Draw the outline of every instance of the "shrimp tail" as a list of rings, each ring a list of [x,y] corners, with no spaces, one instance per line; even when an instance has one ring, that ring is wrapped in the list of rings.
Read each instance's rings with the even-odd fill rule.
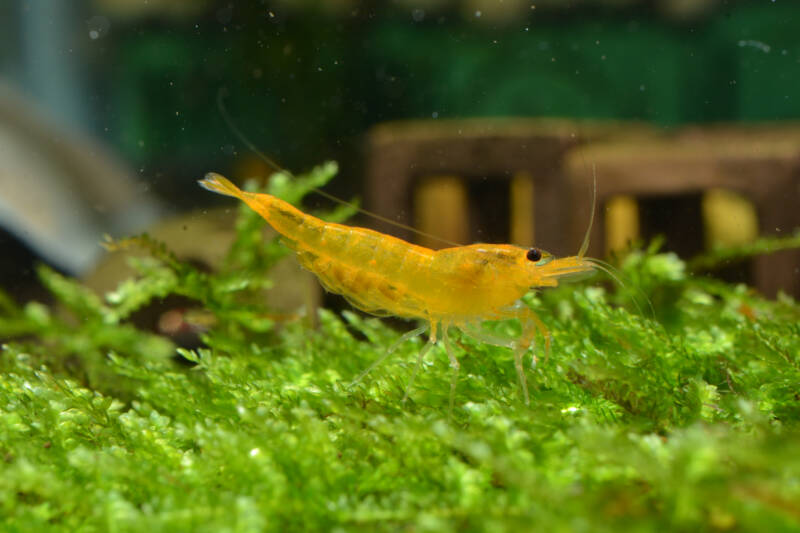
[[[229,180],[219,174],[212,172],[208,172],[202,180],[198,180],[198,184],[205,189],[216,193],[241,199],[243,199],[244,194],[242,190],[240,189]]]

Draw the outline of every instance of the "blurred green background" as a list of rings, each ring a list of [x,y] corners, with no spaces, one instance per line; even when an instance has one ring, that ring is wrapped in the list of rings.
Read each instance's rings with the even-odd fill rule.
[[[69,126],[83,129],[111,144],[157,192],[187,206],[201,200],[191,181],[210,169],[226,170],[240,146],[221,118],[214,99],[221,88],[229,90],[228,106],[234,119],[256,144],[290,168],[302,170],[326,158],[341,160],[349,185],[338,180],[345,193],[359,191],[360,136],[373,124],[391,119],[490,116],[547,116],[640,119],[667,126],[690,122],[800,118],[800,34],[797,30],[800,3],[770,1],[574,1],[526,2],[493,0],[362,2],[343,0],[318,1],[248,2],[110,0],[66,3],[44,0],[3,3],[1,20],[3,39],[0,73]]]

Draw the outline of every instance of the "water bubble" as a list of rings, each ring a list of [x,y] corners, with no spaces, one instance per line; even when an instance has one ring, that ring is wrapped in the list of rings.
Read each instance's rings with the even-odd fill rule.
[[[108,34],[111,26],[109,19],[103,16],[93,16],[86,21],[89,37],[91,40],[96,40],[105,36]]]

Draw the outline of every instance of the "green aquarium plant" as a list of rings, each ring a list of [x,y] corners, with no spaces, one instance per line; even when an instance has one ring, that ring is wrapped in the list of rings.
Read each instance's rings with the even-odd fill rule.
[[[631,253],[621,264],[625,287],[589,281],[542,292],[527,299],[554,335],[552,353],[527,370],[532,402],[526,407],[519,394],[511,351],[455,335],[456,352],[462,366],[453,409],[449,408],[448,356],[442,347],[431,349],[406,403],[401,400],[423,341],[410,340],[354,387],[349,383],[402,334],[381,321],[352,312],[321,309],[316,330],[300,320],[277,324],[261,296],[270,282],[269,269],[287,253],[279,241],[263,242],[260,218],[245,207],[240,211],[235,242],[218,272],[201,272],[146,236],[109,245],[145,247],[149,255],[133,260],[139,275],[101,298],[74,281],[42,267],[38,274],[58,303],[54,308],[0,298],[0,335],[5,339],[0,357],[0,502],[2,531],[284,531],[288,530],[389,531],[507,530],[512,531],[800,531],[800,305],[785,294],[767,301],[751,289],[690,274],[683,259],[651,249]],[[186,351],[160,335],[134,328],[128,319],[139,308],[170,293],[188,297],[213,318],[205,323],[202,348]],[[327,164],[297,181],[279,175],[270,191],[295,201],[333,176],[336,167]],[[512,321],[487,324],[497,335],[518,335],[520,324]],[[640,313],[630,301],[652,301]],[[327,215],[340,219],[349,213],[344,209]]]

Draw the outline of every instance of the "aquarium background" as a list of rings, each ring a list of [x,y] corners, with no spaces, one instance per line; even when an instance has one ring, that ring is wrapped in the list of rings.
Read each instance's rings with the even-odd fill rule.
[[[70,232],[86,236],[78,248],[89,249],[104,232],[118,235],[140,231],[167,216],[218,203],[193,184],[210,169],[243,179],[268,174],[271,170],[244,146],[224,120],[218,103],[222,94],[230,118],[256,146],[285,167],[301,173],[323,160],[338,160],[341,171],[327,189],[341,197],[364,199],[369,130],[378,123],[410,119],[434,121],[481,117],[544,117],[638,121],[666,130],[684,125],[709,122],[788,121],[800,116],[796,87],[800,86],[800,34],[795,30],[800,10],[796,3],[771,1],[588,1],[451,0],[360,2],[350,0],[253,2],[102,0],[64,3],[53,0],[17,1],[0,5],[0,81],[31,107],[32,121],[41,121],[50,138],[68,140],[75,135],[98,142],[135,182],[138,193],[119,192],[117,201],[89,199],[64,210],[88,209],[92,222]],[[58,235],[31,245],[30,221],[3,225],[13,233],[2,237],[19,261],[6,261],[6,270],[42,259],[70,273],[82,273],[100,257],[98,248],[84,260],[65,261],[53,250],[66,239]],[[97,182],[61,183],[66,189],[94,192]],[[578,245],[543,242],[562,254]],[[125,198],[133,215],[122,216],[121,198]],[[111,188],[117,183],[100,172],[97,178]],[[95,148],[78,148],[90,160]],[[686,249],[668,239],[667,249]],[[66,205],[65,194],[50,192]],[[311,205],[325,205],[318,197]]]

